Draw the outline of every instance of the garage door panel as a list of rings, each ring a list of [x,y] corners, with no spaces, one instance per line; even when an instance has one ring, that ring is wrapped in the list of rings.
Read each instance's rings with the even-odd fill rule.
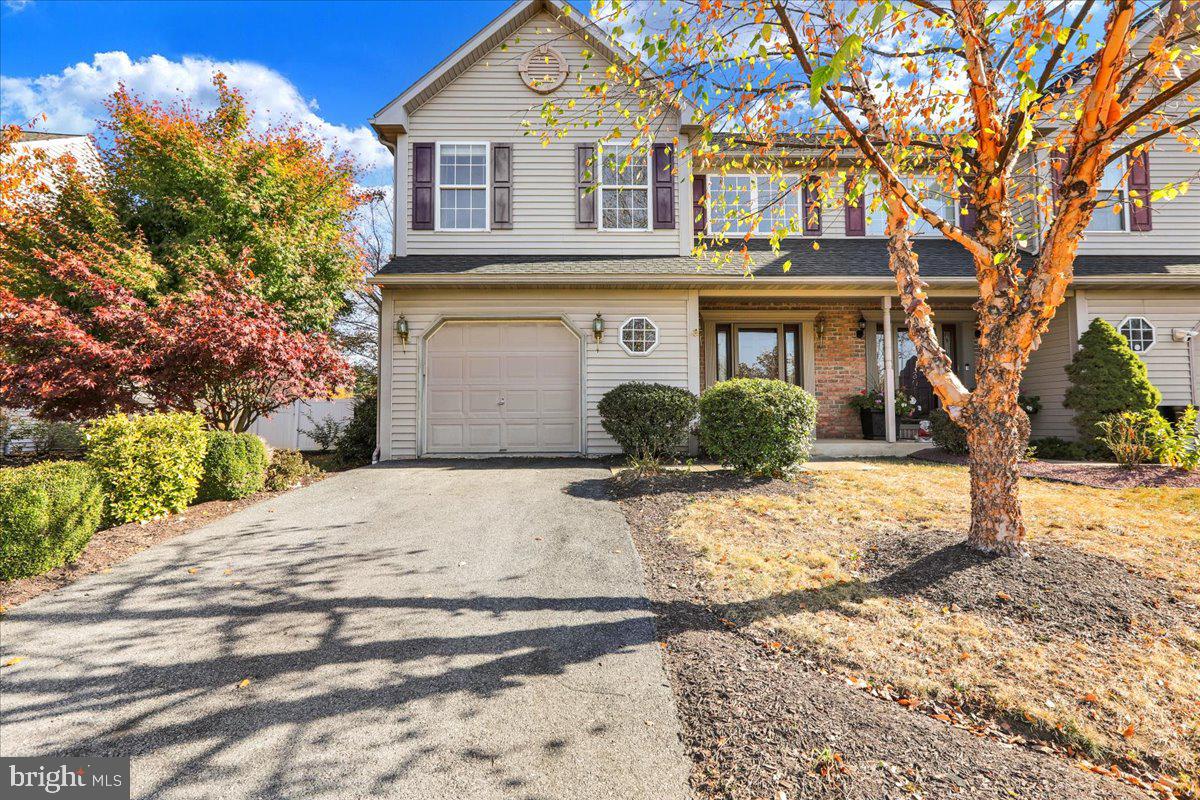
[[[453,324],[446,326],[460,329],[465,331],[462,347],[468,351],[491,350],[496,350],[504,326],[499,323],[471,323],[469,324]]]
[[[578,383],[578,354],[563,354],[561,355],[544,355],[538,359],[538,379],[542,385],[551,385],[560,386]]]
[[[463,398],[465,393],[460,389],[434,389],[430,388],[429,396],[428,412],[432,415],[446,414],[458,417],[462,415],[464,408]]]
[[[535,350],[542,344],[539,334],[540,330],[546,326],[533,323],[518,323],[504,326],[499,338],[500,348],[507,352]]]
[[[538,377],[538,365],[539,359],[537,355],[510,355],[505,357],[504,376],[507,380],[520,381],[526,380],[533,381]]]
[[[501,395],[499,390],[494,389],[490,390],[482,390],[470,391],[467,411],[472,418],[481,415],[492,415],[499,416],[501,409],[500,401]]]
[[[501,357],[497,355],[469,355],[466,360],[467,367],[465,375],[466,381],[470,383],[484,382],[493,383],[499,383],[501,376]]]
[[[439,356],[430,356],[427,374],[431,383],[437,383],[447,382],[460,383],[464,376],[462,356],[457,354],[450,354]]]
[[[509,449],[536,449],[538,445],[539,425],[537,420],[523,423],[511,421],[506,425],[507,444]]]
[[[557,423],[543,423],[540,427],[541,444],[548,450],[569,450],[578,439],[579,433],[578,421]]]
[[[501,445],[501,424],[476,423],[469,423],[467,427],[467,444],[473,448],[497,448]]]
[[[535,417],[539,416],[539,390],[535,388],[520,390],[506,390],[505,395],[505,401],[504,412],[506,416],[523,415]]]
[[[541,392],[541,410],[543,414],[566,415],[577,416],[579,407],[578,391],[569,389],[558,390],[546,389]]]
[[[426,453],[578,452],[581,448],[579,339],[562,324],[556,321],[488,322],[448,322],[427,339]]]
[[[435,451],[448,451],[462,448],[464,444],[464,427],[461,423],[441,424],[432,421],[429,425],[429,447]]]

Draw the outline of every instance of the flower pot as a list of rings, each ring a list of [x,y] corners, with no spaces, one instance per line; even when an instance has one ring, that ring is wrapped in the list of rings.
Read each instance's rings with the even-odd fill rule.
[[[881,411],[873,411],[864,409],[860,411],[860,421],[864,439],[882,439],[886,438],[886,429],[884,421],[884,413]]]

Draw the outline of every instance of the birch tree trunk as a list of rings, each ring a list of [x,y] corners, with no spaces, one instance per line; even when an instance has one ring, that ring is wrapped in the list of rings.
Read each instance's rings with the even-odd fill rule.
[[[1011,375],[999,374],[981,375],[963,417],[969,449],[971,516],[968,544],[981,551],[1003,555],[1024,554],[1023,540],[1026,532],[1019,499],[1019,463],[1027,445],[1030,428],[1029,418],[1018,404],[1019,374],[1013,370]]]

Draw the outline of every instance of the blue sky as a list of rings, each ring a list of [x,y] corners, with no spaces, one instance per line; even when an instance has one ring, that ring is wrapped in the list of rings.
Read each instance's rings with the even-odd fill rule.
[[[94,118],[102,113],[101,103],[120,79],[141,95],[170,99],[186,93],[204,105],[211,97],[207,79],[216,66],[227,72],[268,122],[285,117],[306,122],[374,168],[371,183],[386,180],[379,172],[384,158],[365,125],[371,115],[509,5],[511,0],[436,0],[381,2],[77,2],[66,0],[0,1],[0,115],[5,123],[23,123],[45,112],[48,118],[38,128],[71,133],[91,133]]]

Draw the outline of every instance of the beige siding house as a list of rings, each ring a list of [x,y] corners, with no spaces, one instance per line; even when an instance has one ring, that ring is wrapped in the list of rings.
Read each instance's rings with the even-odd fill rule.
[[[695,239],[708,233],[696,197],[725,188],[716,176],[698,175],[672,152],[686,148],[691,110],[660,114],[652,152],[620,169],[584,168],[598,154],[594,130],[580,128],[546,145],[526,132],[547,95],[564,105],[597,79],[612,60],[630,57],[576,12],[554,0],[521,0],[373,116],[372,125],[395,156],[395,257],[371,281],[382,288],[379,427],[379,458],[510,454],[601,455],[618,451],[600,424],[596,406],[608,389],[628,380],[658,381],[698,391],[731,375],[772,376],[806,387],[819,398],[818,450],[831,454],[858,452],[896,453],[914,447],[918,420],[888,420],[880,441],[864,443],[862,423],[845,399],[868,386],[913,393],[927,413],[937,402],[918,370],[898,311],[880,221],[832,207],[822,210],[820,223],[777,254],[756,238],[747,279],[741,265],[724,267],[691,255]],[[1026,391],[1041,395],[1045,408],[1034,421],[1036,435],[1073,436],[1069,411],[1061,407],[1066,365],[1081,331],[1094,316],[1135,325],[1153,379],[1173,406],[1196,401],[1200,299],[1200,194],[1154,209],[1152,228],[1133,233],[1125,214],[1114,231],[1089,233],[1076,267],[1077,284],[1027,371]],[[958,246],[928,236],[916,245],[937,306],[940,336],[970,385],[975,350],[972,265]],[[1166,149],[1151,154],[1151,182],[1196,170],[1198,156]],[[1025,211],[1033,250],[1040,224],[1032,207]],[[750,192],[754,177],[732,177]],[[804,239],[821,239],[819,252]]]

